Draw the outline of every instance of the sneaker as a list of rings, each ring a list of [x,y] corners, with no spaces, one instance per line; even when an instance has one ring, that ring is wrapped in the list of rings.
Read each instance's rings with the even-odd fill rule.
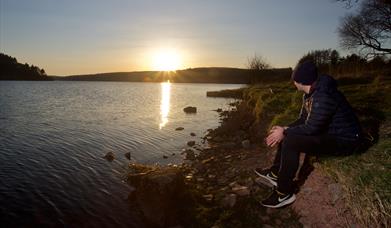
[[[275,174],[269,169],[263,169],[258,168],[254,169],[254,171],[259,177],[263,177],[261,178],[266,182],[262,182],[265,184],[269,186],[271,185],[275,187],[277,186],[277,180],[278,176]]]
[[[276,190],[274,190],[272,194],[266,199],[261,202],[262,205],[266,207],[273,208],[279,208],[292,203],[296,200],[296,198],[295,194],[291,193],[292,194],[285,194],[280,192]]]

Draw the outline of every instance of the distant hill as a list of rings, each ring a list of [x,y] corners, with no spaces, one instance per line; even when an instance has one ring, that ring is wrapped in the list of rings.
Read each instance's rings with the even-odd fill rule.
[[[47,76],[44,70],[45,69],[40,69],[39,67],[25,63],[25,64],[18,63],[17,59],[15,58],[2,53],[0,53],[0,80],[52,80],[51,78]]]
[[[116,81],[139,82],[161,82],[169,80],[176,83],[221,83],[244,84],[264,82],[283,81],[289,80],[292,70],[291,68],[270,69],[266,70],[258,71],[236,68],[214,67],[205,67],[203,68],[192,68],[173,72],[153,71],[126,72],[104,73],[85,75],[75,75],[63,77],[51,77],[55,80],[89,81]]]

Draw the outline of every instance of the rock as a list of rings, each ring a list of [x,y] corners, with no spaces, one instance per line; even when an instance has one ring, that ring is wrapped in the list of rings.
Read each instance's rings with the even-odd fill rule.
[[[131,160],[131,154],[132,153],[128,152],[124,154],[127,159],[130,160]]]
[[[196,107],[188,106],[186,107],[182,110],[186,113],[196,113],[197,112],[197,108]]]
[[[250,140],[243,140],[241,143],[242,147],[245,149],[249,149],[251,145],[250,142]]]
[[[196,134],[192,132],[192,133],[189,134],[192,136],[196,136]]]
[[[328,190],[329,190],[332,197],[332,203],[334,204],[341,198],[342,194],[342,189],[341,185],[337,183],[333,183],[333,184],[328,185]]]
[[[164,156],[163,154],[163,158],[166,159],[169,157],[165,155]]]
[[[198,183],[199,182],[203,182],[204,180],[204,178],[197,178]]]
[[[214,156],[213,156],[209,158],[201,161],[202,164],[205,164],[213,160],[214,160]]]
[[[240,186],[235,180],[234,182],[232,182],[228,185],[232,188],[239,186]]]
[[[259,185],[262,186],[267,185],[265,186],[272,187],[274,186],[268,181],[263,178],[259,177],[258,177],[256,178],[255,178],[254,182]]]
[[[172,156],[175,156],[177,154],[173,153],[172,152]]]
[[[208,195],[203,195],[203,197],[205,200],[209,202],[212,201],[214,196],[211,194],[206,194]]]
[[[179,131],[181,131],[185,129],[182,127],[178,127],[174,130]]]
[[[249,191],[248,187],[244,186],[236,186],[232,188],[232,191],[238,195],[241,196],[248,196],[250,193],[250,189]]]
[[[310,193],[314,190],[310,187],[304,187],[306,188],[302,188],[301,191],[302,192],[304,193],[302,194],[312,194]]]
[[[105,159],[111,162],[112,161],[115,159],[115,156],[113,152],[109,152],[104,156],[103,156]]]
[[[185,159],[188,160],[195,160],[196,156],[195,157],[195,152],[193,150],[189,149],[187,150],[186,150],[183,152],[182,153],[186,154]]]
[[[195,145],[195,141],[188,141],[187,143],[188,147],[189,145],[190,147]]]
[[[140,215],[144,221],[148,221],[148,227],[170,227],[180,224],[180,219],[182,215],[182,211],[189,207],[193,207],[193,202],[188,193],[187,193],[189,189],[185,186],[184,178],[180,169],[171,167],[166,167],[162,168],[156,167],[147,169],[139,168],[141,170],[149,170],[149,172],[129,174],[127,182],[136,189],[130,193],[129,197],[132,207],[138,208],[140,211]]]
[[[228,208],[231,208],[235,206],[237,199],[237,195],[235,194],[230,194],[226,196],[221,200],[221,203],[220,201],[221,206]]]
[[[219,112],[219,113],[223,111],[221,110],[223,109],[219,108],[215,111],[218,112]]]

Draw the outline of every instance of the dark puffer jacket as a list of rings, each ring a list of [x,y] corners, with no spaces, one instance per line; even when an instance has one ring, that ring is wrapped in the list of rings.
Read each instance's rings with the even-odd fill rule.
[[[331,76],[325,75],[320,75],[313,89],[310,94],[305,94],[303,98],[303,103],[300,114],[299,119],[290,125],[284,132],[287,135],[291,134],[308,135],[312,135],[329,134],[345,140],[357,140],[361,134],[361,128],[358,119],[354,113],[352,108],[342,93],[337,88],[337,83]]]

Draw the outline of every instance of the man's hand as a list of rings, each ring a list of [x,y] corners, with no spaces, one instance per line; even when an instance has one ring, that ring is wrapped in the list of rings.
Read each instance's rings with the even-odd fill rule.
[[[267,146],[272,147],[279,143],[283,140],[284,136],[283,131],[288,127],[277,126],[273,126],[270,131],[268,136],[265,140]]]

